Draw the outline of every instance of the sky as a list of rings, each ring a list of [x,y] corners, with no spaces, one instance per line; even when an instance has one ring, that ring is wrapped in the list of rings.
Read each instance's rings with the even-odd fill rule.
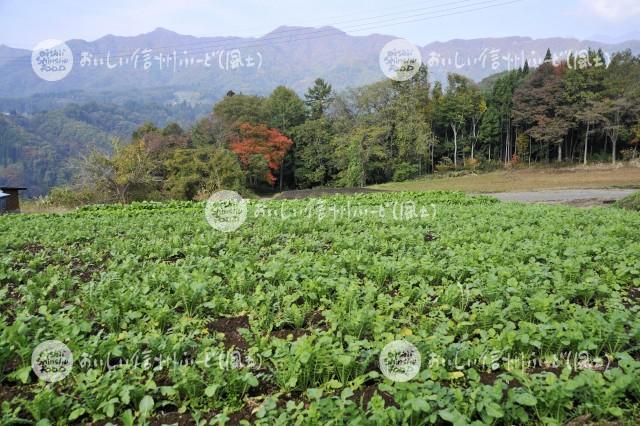
[[[280,25],[315,26],[332,25],[354,35],[380,33],[405,38],[418,45],[459,38],[465,39],[485,37],[528,36],[536,38],[551,37],[573,37],[606,41],[620,41],[630,34],[640,39],[640,0],[370,0],[111,0],[107,1],[85,0],[0,0],[0,44],[30,49],[42,40],[51,39],[65,40],[74,39],[94,40],[108,34],[130,36],[148,32],[161,27],[183,34],[199,36],[262,36]]]

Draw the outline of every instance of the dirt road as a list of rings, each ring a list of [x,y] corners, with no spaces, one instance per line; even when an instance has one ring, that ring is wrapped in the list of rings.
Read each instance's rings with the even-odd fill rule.
[[[589,206],[606,204],[610,204],[635,192],[635,190],[629,189],[567,189],[565,190],[544,190],[538,191],[516,192],[491,193],[486,195],[493,196],[503,201],[514,201],[536,203],[561,204],[566,204],[580,206]]]
[[[418,179],[413,181],[389,183],[371,186],[369,188],[385,190],[405,191],[446,190],[473,193],[487,193],[520,192],[574,189],[578,190],[587,189],[601,189],[616,188],[625,189],[640,188],[640,167],[622,166],[615,167],[600,165],[596,166],[567,168],[532,168],[504,170],[499,170],[492,172],[453,177],[431,177]]]

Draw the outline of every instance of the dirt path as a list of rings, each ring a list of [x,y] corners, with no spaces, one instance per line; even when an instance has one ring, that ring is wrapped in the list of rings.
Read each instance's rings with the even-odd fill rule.
[[[492,196],[506,202],[520,202],[554,204],[565,204],[583,207],[610,204],[635,192],[635,189],[551,189],[532,191],[506,192],[480,193],[471,193],[477,195],[483,195]],[[337,194],[350,195],[359,193],[376,192],[381,192],[365,188],[322,188],[310,190],[286,191],[273,197],[275,199],[297,199]]]
[[[486,195],[494,196],[502,201],[514,201],[536,203],[561,204],[568,204],[578,206],[589,206],[606,204],[610,204],[635,192],[635,190],[623,189],[567,189],[565,190],[545,190],[539,191],[517,192],[491,193]]]
[[[404,191],[447,190],[474,193],[488,193],[521,192],[573,189],[579,190],[586,189],[599,189],[618,188],[623,189],[640,188],[640,167],[620,166],[616,167],[601,165],[597,166],[566,168],[531,168],[504,170],[500,170],[488,173],[473,174],[456,177],[429,177],[407,182],[391,183],[371,186],[368,188],[387,190]]]

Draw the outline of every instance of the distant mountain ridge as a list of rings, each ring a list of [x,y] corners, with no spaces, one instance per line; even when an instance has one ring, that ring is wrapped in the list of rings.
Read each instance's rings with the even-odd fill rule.
[[[47,82],[37,77],[31,68],[31,51],[0,45],[0,98],[18,98],[41,93],[86,92],[89,97],[94,93],[107,92],[152,92],[166,101],[171,101],[177,92],[196,92],[201,102],[213,102],[229,90],[255,94],[266,94],[282,83],[302,93],[318,76],[326,79],[338,90],[370,83],[384,78],[378,64],[378,56],[382,47],[396,36],[376,34],[362,36],[352,36],[336,28],[279,27],[264,36],[255,38],[231,37],[198,37],[179,34],[161,27],[149,33],[131,37],[108,35],[91,42],[75,39],[67,42],[74,54],[74,65],[70,74],[61,81]],[[567,55],[569,51],[577,52],[588,48],[601,49],[608,54],[627,49],[640,54],[640,41],[635,40],[612,44],[568,38],[533,39],[528,37],[506,37],[435,42],[419,47],[434,79],[444,80],[448,72],[457,72],[478,81],[492,74],[521,66],[525,58],[533,66],[543,58],[548,47],[556,54]]]

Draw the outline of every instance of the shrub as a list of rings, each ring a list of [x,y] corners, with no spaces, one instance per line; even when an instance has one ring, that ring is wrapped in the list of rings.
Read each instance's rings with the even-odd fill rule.
[[[435,167],[437,173],[443,173],[454,169],[454,165],[452,160],[451,159],[447,157],[443,157],[440,162],[439,161]]]
[[[621,151],[622,160],[625,161],[631,161],[637,158],[637,153],[635,149],[629,148],[630,149],[625,149]]]
[[[400,182],[408,180],[417,177],[419,171],[418,166],[412,164],[406,163],[401,163],[396,166],[393,176],[393,181]]]
[[[486,161],[482,161],[478,167],[478,170],[484,172],[490,172],[503,168],[503,163],[497,160],[484,160]]]
[[[78,207],[83,205],[101,201],[96,195],[86,188],[82,188],[76,189],[68,187],[53,187],[42,203],[57,207]]]
[[[467,158],[465,161],[464,167],[467,169],[472,170],[476,170],[476,169],[480,163],[480,161],[476,158]]]
[[[616,202],[615,206],[624,209],[636,211],[640,211],[640,190]]]

